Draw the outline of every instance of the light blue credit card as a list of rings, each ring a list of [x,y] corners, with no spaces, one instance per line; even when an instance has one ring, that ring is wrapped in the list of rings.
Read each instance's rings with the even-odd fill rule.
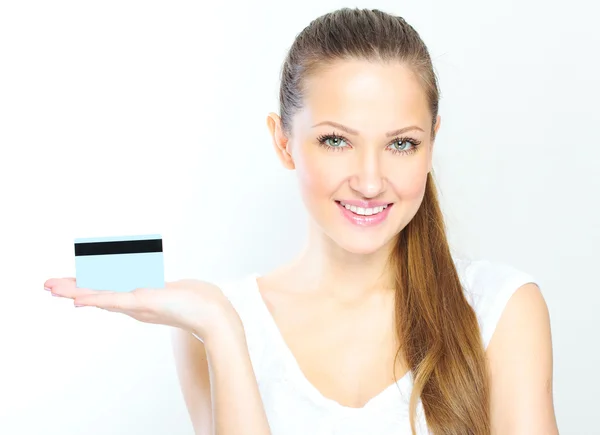
[[[76,286],[80,288],[125,292],[131,291],[137,288],[165,288],[162,237],[156,234],[148,235],[84,238],[75,238],[75,247]]]

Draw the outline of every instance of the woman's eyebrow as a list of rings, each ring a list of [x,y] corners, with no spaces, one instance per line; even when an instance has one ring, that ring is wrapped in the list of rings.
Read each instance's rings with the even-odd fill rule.
[[[344,131],[349,134],[354,135],[359,135],[358,131],[350,128],[338,123],[331,121],[324,121],[319,123],[312,126],[313,128],[318,126],[325,125],[330,125]],[[389,137],[399,135],[411,130],[418,130],[423,132],[424,130],[416,125],[412,125],[388,132],[385,135]]]

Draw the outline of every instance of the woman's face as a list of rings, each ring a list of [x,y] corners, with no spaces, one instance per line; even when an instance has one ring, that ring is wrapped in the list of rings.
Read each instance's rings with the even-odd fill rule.
[[[293,117],[291,137],[285,137],[281,129],[279,116],[269,114],[268,122],[279,157],[287,168],[296,170],[303,200],[313,221],[323,233],[344,249],[353,253],[368,254],[386,246],[415,215],[423,199],[427,177],[432,161],[431,116],[425,94],[417,78],[411,70],[399,63],[392,64],[374,63],[358,60],[338,61],[307,80],[304,108]],[[440,124],[438,116],[436,132]]]

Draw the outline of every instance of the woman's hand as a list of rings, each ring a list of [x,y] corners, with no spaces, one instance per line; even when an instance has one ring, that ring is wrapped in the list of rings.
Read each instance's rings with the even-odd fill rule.
[[[46,280],[44,287],[51,291],[53,295],[73,299],[75,306],[91,306],[110,311],[123,313],[137,320],[148,323],[161,324],[177,327],[191,332],[199,339],[204,342],[207,337],[216,330],[232,326],[238,328],[242,324],[236,311],[222,292],[220,288],[213,284],[203,281],[188,279],[165,283],[165,288],[141,288],[128,292],[114,292],[106,290],[94,290],[76,287],[75,278],[54,279]]]

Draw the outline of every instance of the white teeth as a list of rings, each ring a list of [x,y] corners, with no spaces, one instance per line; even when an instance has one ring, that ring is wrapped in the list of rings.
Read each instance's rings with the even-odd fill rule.
[[[377,214],[381,212],[386,208],[387,208],[387,205],[371,208],[366,208],[358,207],[347,204],[344,203],[340,201],[340,204],[349,210],[356,214],[361,215],[365,215],[367,216]]]

